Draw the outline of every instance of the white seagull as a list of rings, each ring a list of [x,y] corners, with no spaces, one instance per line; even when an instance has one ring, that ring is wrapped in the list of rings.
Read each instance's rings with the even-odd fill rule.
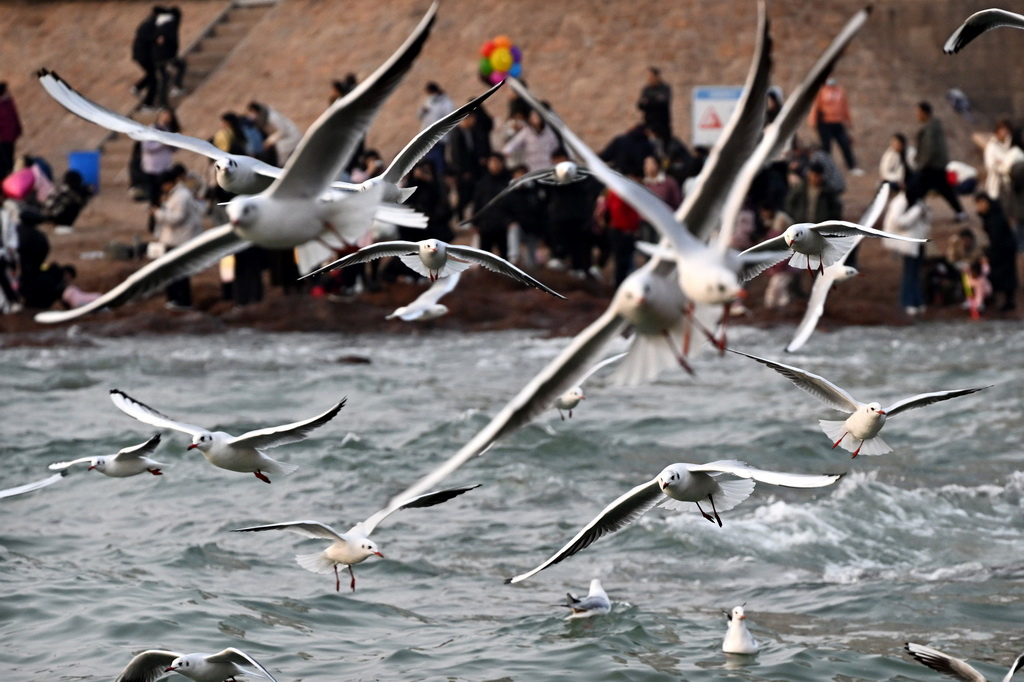
[[[234,197],[225,207],[230,223],[209,230],[143,267],[115,288],[85,306],[65,311],[47,311],[35,315],[36,321],[44,323],[64,322],[106,307],[114,307],[162,288],[168,283],[208,267],[226,256],[255,244],[272,249],[291,249],[315,240],[327,248],[338,248],[359,238],[369,229],[385,188],[379,183],[359,192],[325,194],[354,153],[358,144],[381,107],[411,67],[427,38],[436,16],[436,1],[409,38],[386,62],[348,94],[331,105],[307,131],[281,173],[265,191],[255,195]],[[410,211],[404,207],[394,207],[395,211]]]
[[[475,208],[473,215],[459,223],[463,225],[472,223],[481,215],[511,192],[516,190],[531,182],[536,182],[549,185],[568,185],[582,180],[591,176],[591,172],[572,161],[562,161],[553,166],[532,171],[512,180],[508,185],[482,207]]]
[[[563,410],[567,412],[570,419],[572,416],[572,411],[586,397],[582,387],[587,380],[596,373],[605,367],[625,357],[629,353],[621,353],[605,359],[598,363],[593,367],[579,380],[578,384],[558,397],[554,403],[554,407],[558,410],[560,417],[564,420]]]
[[[124,134],[134,140],[153,141],[199,154],[214,161],[217,182],[220,187],[235,194],[254,194],[264,191],[283,173],[282,169],[249,156],[225,152],[206,140],[158,129],[117,113],[87,98],[78,92],[55,72],[42,68],[37,75],[42,86],[56,101],[73,114],[107,129]],[[398,183],[437,142],[500,87],[501,83],[419,132],[395,158],[383,173],[361,183],[333,182],[330,189],[348,192],[362,191],[377,184],[383,185],[382,203],[403,203],[416,188],[399,188]],[[426,227],[426,217],[416,213],[390,213],[386,206],[378,209],[377,218],[390,223],[389,217],[400,220],[399,224],[409,227]]]
[[[346,533],[340,533],[329,526],[318,521],[304,520],[255,526],[237,529],[232,532],[246,532],[276,530],[287,530],[308,538],[332,540],[332,544],[323,551],[296,556],[297,563],[310,572],[329,575],[333,570],[336,580],[336,591],[340,591],[339,565],[346,566],[351,576],[350,590],[355,591],[355,579],[352,567],[375,555],[383,557],[376,543],[369,537],[378,524],[394,512],[402,509],[430,507],[444,502],[478,487],[478,484],[431,492],[408,500],[392,508],[385,508],[349,529]]]
[[[19,495],[41,489],[59,481],[66,475],[66,471],[54,474],[46,478],[30,483],[2,490],[0,490],[0,499]]]
[[[971,15],[951,34],[944,45],[943,49],[946,54],[952,54],[960,51],[970,42],[983,33],[998,27],[1008,27],[1020,29],[1024,29],[1024,15],[1014,13],[1000,9],[993,9],[982,10]]]
[[[608,614],[611,610],[611,602],[599,579],[593,578],[590,584],[589,593],[582,599],[571,593],[567,593],[564,606],[572,610],[565,620],[583,619]]]
[[[499,256],[483,250],[467,246],[450,244],[436,239],[428,239],[417,242],[400,240],[380,242],[366,246],[356,252],[343,257],[310,273],[306,277],[333,270],[390,256],[396,256],[411,269],[428,278],[431,282],[464,270],[476,264],[563,299],[564,297]]]
[[[245,652],[235,648],[229,647],[215,654],[195,653],[185,654],[163,650],[147,650],[135,656],[117,678],[115,682],[154,682],[164,676],[166,672],[175,672],[197,682],[222,682],[240,675],[254,675],[276,682],[276,680],[265,667]]]
[[[461,277],[461,273],[456,272],[446,277],[436,280],[432,285],[409,304],[398,308],[386,317],[386,319],[400,319],[404,321],[423,321],[435,319],[448,314],[448,307],[439,303],[440,299],[455,289]]]
[[[137,475],[146,472],[157,476],[162,475],[161,467],[169,466],[151,459],[147,456],[155,451],[161,440],[160,434],[156,434],[148,440],[143,443],[121,449],[113,456],[87,457],[50,464],[48,468],[55,471],[64,471],[77,464],[88,463],[88,471],[95,470],[109,477],[123,478]]]
[[[844,421],[818,420],[822,430],[833,442],[832,449],[841,445],[855,457],[859,454],[870,455],[881,455],[893,451],[878,435],[887,419],[905,411],[977,392],[989,387],[981,387],[924,393],[900,400],[883,409],[879,402],[864,403],[857,400],[846,391],[822,377],[804,370],[739,351],[730,349],[734,353],[747,357],[767,366],[786,377],[796,386],[837,410],[852,414]]]
[[[816,258],[818,274],[823,274],[825,267],[833,265],[849,253],[856,244],[854,237],[887,238],[910,242],[923,243],[930,240],[900,236],[863,225],[841,220],[831,220],[815,224],[809,223],[799,223],[791,225],[781,235],[764,241],[742,252],[740,256],[755,254],[776,254],[770,260],[762,261],[747,267],[743,275],[748,279],[790,256],[789,266],[799,269],[806,269],[812,275],[812,262]]]
[[[118,389],[111,389],[110,397],[115,406],[126,414],[144,423],[161,428],[167,428],[192,435],[192,441],[187,450],[198,449],[205,459],[215,466],[235,472],[252,473],[261,480],[269,484],[268,474],[287,475],[296,470],[297,466],[272,459],[261,452],[260,448],[271,448],[304,440],[314,430],[330,421],[345,406],[345,398],[324,413],[303,421],[251,431],[236,437],[223,431],[212,432],[204,428],[175,420],[134,399]]]
[[[756,640],[749,631],[745,622],[746,616],[744,606],[735,606],[731,611],[725,611],[728,624],[722,647],[723,652],[731,654],[753,655],[758,653],[760,648]]]
[[[912,657],[922,664],[945,675],[967,682],[986,682],[986,678],[978,671],[964,660],[956,658],[930,647],[923,645],[909,642],[905,644],[905,648]],[[1022,653],[1014,661],[1006,675],[1002,678],[1002,682],[1009,682],[1016,672],[1024,669],[1024,653]]]
[[[635,487],[612,502],[555,554],[543,563],[530,571],[505,580],[506,584],[520,582],[584,549],[603,536],[619,530],[632,523],[656,505],[672,510],[684,509],[692,502],[705,519],[722,526],[718,511],[728,511],[749,497],[757,482],[796,488],[817,488],[834,484],[842,475],[814,475],[772,472],[754,468],[739,460],[720,460],[701,465],[678,463],[667,466],[656,478]],[[712,514],[708,513],[700,506],[702,502],[710,503]],[[736,478],[722,481],[721,475],[728,475]]]
[[[845,264],[849,255],[861,240],[861,237],[853,237],[854,245],[838,261],[826,267],[824,273],[815,279],[803,318],[796,328],[793,338],[785,348],[786,352],[795,352],[803,346],[813,333],[820,318],[823,314],[825,302],[830,291],[835,285],[853,278],[860,274],[856,268]],[[862,217],[860,223],[867,226],[874,226],[885,207],[890,191],[888,183],[883,183],[871,204]]]

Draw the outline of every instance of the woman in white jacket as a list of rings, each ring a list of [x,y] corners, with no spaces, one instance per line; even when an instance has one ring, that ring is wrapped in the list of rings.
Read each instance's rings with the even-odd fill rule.
[[[891,200],[884,219],[883,228],[886,232],[902,236],[923,239],[929,238],[931,233],[930,213],[922,197],[913,188],[912,184],[911,188],[902,190]],[[882,240],[884,247],[902,256],[903,260],[903,270],[900,289],[900,304],[908,315],[915,316],[925,311],[921,280],[921,266],[924,259],[924,244],[888,239]]]

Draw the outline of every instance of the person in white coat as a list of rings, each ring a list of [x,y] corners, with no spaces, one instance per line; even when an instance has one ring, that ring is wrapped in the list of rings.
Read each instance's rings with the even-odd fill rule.
[[[883,230],[901,236],[923,239],[929,238],[931,231],[930,213],[922,197],[911,182],[911,186],[901,191],[891,200],[884,219]],[[903,257],[903,270],[900,289],[900,305],[908,315],[915,316],[923,313],[925,309],[921,281],[921,266],[924,259],[924,244],[888,239],[882,241],[885,248]]]

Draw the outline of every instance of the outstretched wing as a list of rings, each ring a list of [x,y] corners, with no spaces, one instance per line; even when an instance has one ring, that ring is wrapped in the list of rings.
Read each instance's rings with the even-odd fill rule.
[[[719,460],[700,465],[686,465],[689,471],[718,472],[729,474],[741,478],[752,479],[756,481],[773,485],[796,488],[814,488],[827,486],[833,484],[841,478],[839,474],[821,475],[798,474],[768,471],[755,468],[742,461],[734,460]]]
[[[34,319],[41,323],[57,323],[75,319],[99,309],[117,307],[135,299],[143,297],[163,288],[171,282],[203,270],[226,256],[241,251],[251,243],[238,236],[230,225],[226,224],[206,231],[183,245],[174,249],[135,272],[118,285],[95,300],[83,306],[64,311],[46,311],[37,314]]]
[[[384,181],[396,184],[446,135],[461,121],[474,111],[503,85],[504,81],[495,85],[486,92],[468,102],[424,129],[409,142],[399,153],[387,168],[381,176]]]
[[[207,656],[207,661],[214,662],[233,663],[242,667],[250,667],[256,670],[246,672],[254,672],[266,678],[276,682],[275,678],[256,660],[241,650],[231,647],[229,647],[217,653]]]
[[[347,398],[343,399],[325,412],[313,418],[298,422],[251,431],[229,440],[227,444],[236,445],[258,449],[263,448],[271,448],[303,440],[308,437],[309,433],[332,420],[346,404]]]
[[[529,286],[542,290],[561,299],[566,299],[562,295],[535,279],[508,261],[492,253],[468,246],[456,245],[448,245],[447,249],[449,260],[454,256],[459,259],[463,259],[482,266],[489,270],[502,274]]]
[[[92,459],[91,457],[83,457],[68,461],[56,462],[51,464],[46,467],[50,470],[64,472],[71,467],[77,464],[90,463]],[[37,488],[30,488],[27,490],[22,490],[19,492],[28,492]],[[53,478],[51,475],[50,479],[43,479],[47,481],[54,482],[49,480]],[[0,491],[0,497],[6,496]],[[28,484],[32,486],[37,484]],[[13,494],[20,494],[18,493],[10,493]]]
[[[656,505],[663,496],[657,477],[628,491],[610,504],[563,547],[545,562],[528,572],[505,580],[505,583],[516,583],[527,579],[550,566],[560,562],[584,549],[603,536],[619,530],[632,523]]]
[[[150,454],[156,450],[161,440],[161,434],[158,433],[143,443],[126,447],[118,451],[116,457],[123,460],[134,459]]]
[[[407,241],[386,241],[369,245],[356,252],[343,257],[308,273],[299,278],[301,280],[325,272],[390,256],[399,256],[413,254],[418,254],[419,245],[415,242]]]
[[[167,428],[188,434],[194,437],[198,435],[208,433],[207,429],[186,423],[173,420],[145,404],[138,401],[117,388],[109,391],[110,398],[116,407],[126,414],[144,423],[161,428]]]
[[[1014,13],[999,9],[985,9],[971,15],[953,32],[944,45],[943,49],[946,54],[956,53],[981,34],[995,28],[1006,27],[1024,29],[1024,16]]]
[[[763,167],[778,156],[802,124],[821,86],[825,83],[845,49],[866,22],[871,11],[870,5],[853,16],[822,54],[803,80],[786,101],[773,123],[765,127],[762,138],[748,159],[745,154],[742,168],[729,189],[721,213],[721,228],[718,241],[719,249],[727,248],[732,242],[732,237],[738,216],[753,180]],[[744,138],[750,135],[751,130],[745,130]],[[694,219],[688,219],[690,225],[694,224]]]
[[[154,682],[164,676],[166,668],[176,659],[186,654],[162,650],[147,650],[137,655],[131,660],[118,677],[115,682]]]
[[[0,490],[0,499],[14,496],[34,491],[48,486],[58,481],[66,475],[66,467],[63,467],[61,471],[46,478],[27,484],[2,490]],[[67,466],[84,461],[90,461],[86,458],[70,462],[57,464],[66,464]],[[50,465],[49,469],[55,469],[58,465]]]
[[[990,386],[925,393],[901,400],[884,409],[887,416],[891,417],[902,412],[922,407],[938,402],[947,400],[977,392],[990,387]]]
[[[884,238],[910,242],[923,243],[930,241],[926,239],[907,237],[875,229],[875,228],[846,221],[836,220],[830,220],[810,226],[811,229],[826,237],[836,237],[855,236]]]
[[[391,95],[411,67],[428,37],[436,16],[438,4],[435,0],[411,35],[389,59],[348,94],[331,105],[309,128],[285,166],[284,171],[266,191],[268,195],[277,198],[314,198],[326,191],[351,158],[361,140],[386,99]]]
[[[428,493],[412,498],[400,503],[396,506],[390,506],[377,512],[364,521],[354,526],[352,530],[360,531],[365,535],[370,535],[379,523],[396,511],[406,509],[431,507],[440,504],[471,490],[480,487],[480,483],[475,485],[456,487]]]
[[[194,152],[214,160],[224,159],[232,156],[207,141],[182,134],[159,130],[124,116],[88,99],[73,88],[56,73],[42,68],[37,74],[41,85],[56,101],[73,114],[109,130],[124,134],[134,140],[159,142],[166,145]]]
[[[986,682],[986,678],[978,671],[963,660],[951,656],[928,646],[907,642],[904,647],[912,657],[922,664],[945,675],[967,682]]]
[[[629,352],[624,352],[609,357],[594,365],[579,381],[577,385],[581,386],[592,376],[604,368],[620,360],[626,356]]]
[[[490,208],[506,197],[510,192],[514,191],[528,183],[536,181],[544,182],[543,181],[554,177],[554,167],[535,170],[527,173],[513,180],[493,198],[481,207],[475,207],[474,214],[460,223],[462,225],[472,224],[478,218]]]
[[[246,527],[232,530],[232,532],[255,532],[273,530],[286,530],[311,539],[341,540],[341,534],[329,526],[314,520],[301,520],[295,521]]]
[[[482,430],[452,456],[433,471],[423,477],[389,502],[391,507],[432,488],[470,459],[482,454],[498,440],[525,425],[547,410],[556,398],[574,386],[608,342],[626,327],[625,321],[609,309],[593,323],[577,335],[567,347],[543,369],[514,397],[492,419]]]
[[[399,314],[397,309],[393,314],[388,316],[388,320],[397,316],[406,320],[415,319],[423,311],[437,305],[440,299],[455,289],[461,277],[461,273],[456,272],[448,276],[438,279],[412,302],[402,308],[403,312]]]
[[[860,404],[846,391],[820,376],[795,367],[779,363],[729,348],[732,353],[744,356],[766,365],[789,379],[798,387],[830,406],[838,410],[850,413],[855,412]]]

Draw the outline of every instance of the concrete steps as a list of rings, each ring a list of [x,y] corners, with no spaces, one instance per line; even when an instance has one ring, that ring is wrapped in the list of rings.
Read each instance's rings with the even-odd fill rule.
[[[197,40],[183,50],[182,55],[188,65],[183,83],[185,94],[171,99],[171,104],[176,107],[193,92],[212,74],[217,71],[236,47],[263,18],[277,0],[235,0],[226,5],[224,11],[202,32]],[[121,192],[127,191],[129,183],[128,168],[134,141],[124,135],[112,134],[100,145],[101,157],[100,165],[101,187],[103,191]],[[140,122],[151,124],[155,121],[155,112],[143,111],[138,103],[128,115]]]

